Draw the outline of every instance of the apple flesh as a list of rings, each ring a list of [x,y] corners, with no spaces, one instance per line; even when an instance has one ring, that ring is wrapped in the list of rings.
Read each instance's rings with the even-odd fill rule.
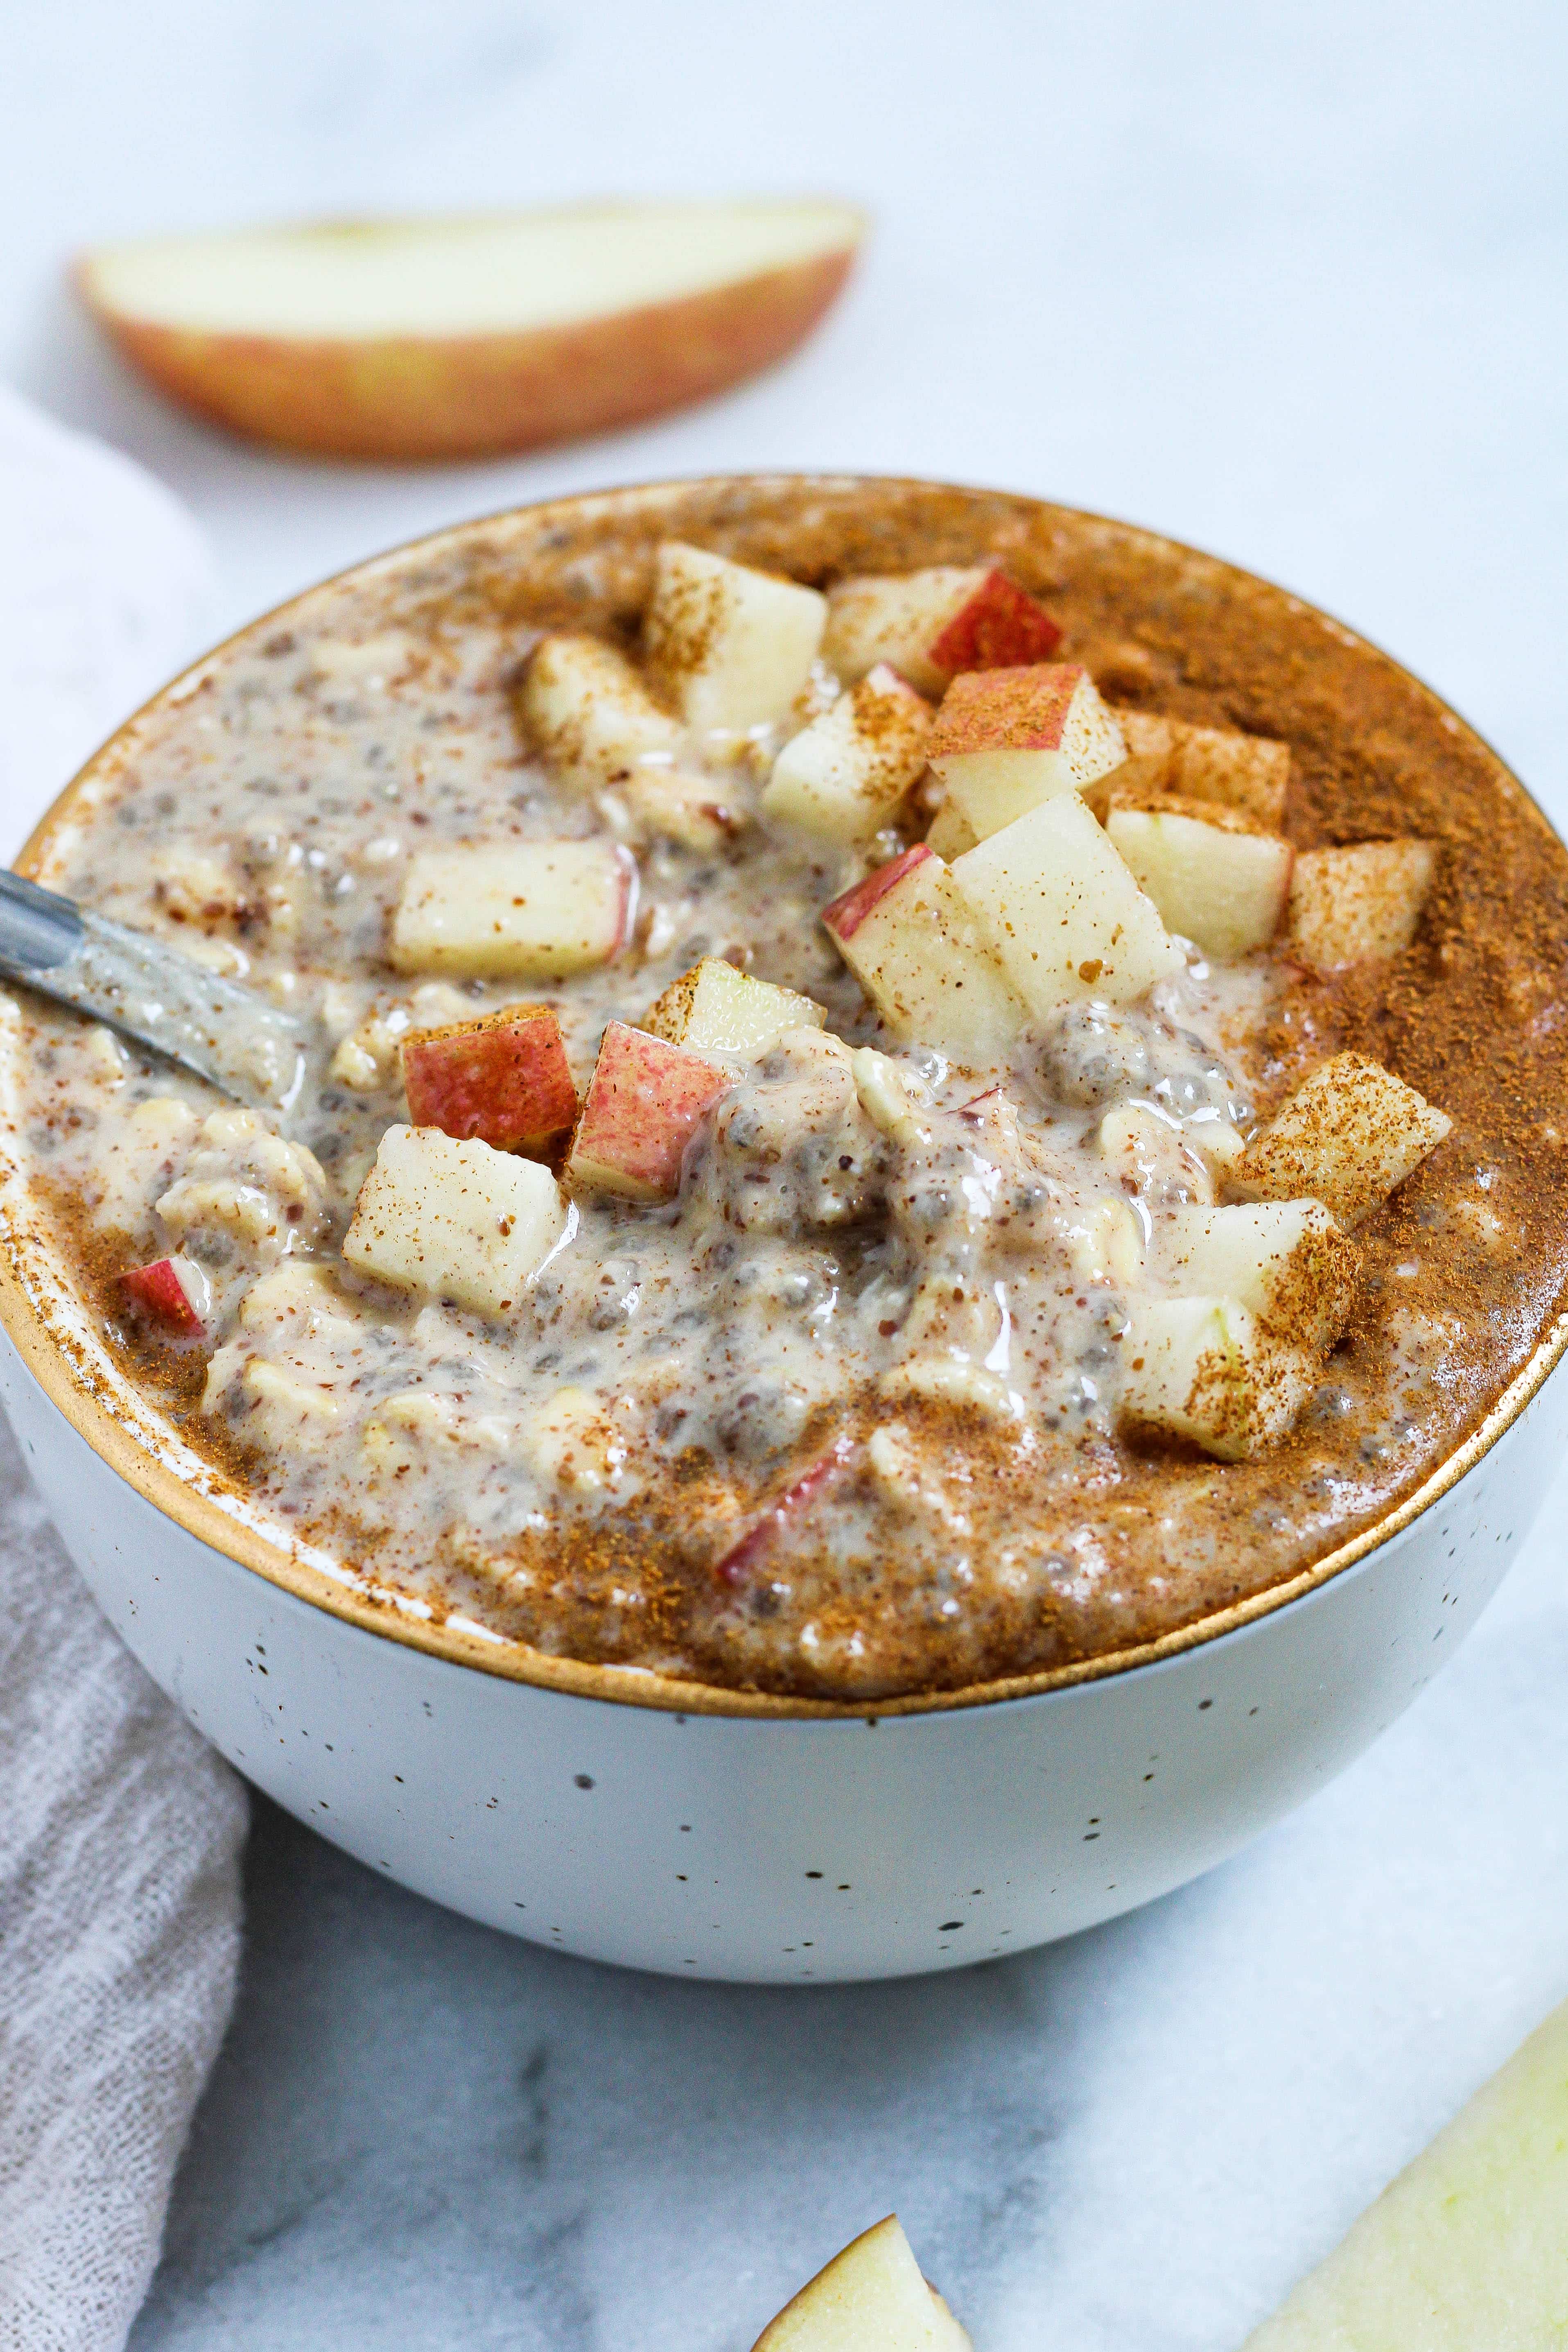
[[[823,923],[889,1032],[903,1042],[931,1045],[960,1064],[983,1067],[1005,1057],[1026,1020],[1025,1009],[940,858],[921,843],[881,866],[824,909]]]
[[[202,1336],[211,1311],[210,1286],[202,1267],[184,1256],[170,1256],[124,1272],[120,1278],[122,1286],[148,1316],[179,1337],[195,1338]]]
[[[707,1108],[733,1082],[726,1070],[664,1040],[612,1020],[605,1029],[565,1166],[570,1181],[643,1202],[669,1199],[679,1192],[685,1149]]]
[[[961,856],[951,870],[954,886],[1031,1016],[1040,1020],[1067,1002],[1097,998],[1117,1003],[1132,1003],[1159,980],[1183,968],[1184,960],[1150,900],[1078,793],[1068,792],[1045,801]]]
[[[1284,742],[1232,730],[1204,727],[1172,718],[1122,709],[1116,713],[1127,748],[1127,761],[1110,781],[1117,793],[1131,795],[1166,795],[1227,807],[1250,819],[1262,830],[1278,833],[1282,822],[1290,766],[1290,748]]]
[[[667,541],[658,549],[652,596],[644,619],[644,648],[650,676],[691,728],[700,734],[733,739],[783,722],[808,679],[822,640],[827,603],[817,592],[682,542]]]
[[[1294,2290],[1279,2311],[1247,2339],[1247,2352],[1549,2352],[1561,2343],[1568,2293],[1568,2006],[1558,2010],[1363,2215],[1338,2248]]]
[[[787,1030],[821,1026],[825,1017],[822,1007],[795,992],[748,976],[722,959],[704,958],[667,989],[646,1015],[641,1028],[648,1034],[698,1054],[717,1054],[750,1062],[766,1054]]]
[[[1109,837],[1172,931],[1194,942],[1207,956],[1234,961],[1267,945],[1278,929],[1289,892],[1294,853],[1289,842],[1254,829],[1250,821],[1215,804],[1171,801],[1162,807],[1135,807],[1115,800],[1105,820]]]
[[[124,244],[88,254],[76,270],[80,294],[126,359],[175,402],[237,432],[321,455],[387,460],[454,459],[524,448],[637,422],[721,391],[782,357],[808,334],[845,282],[865,226],[861,215],[841,203],[781,202],[579,206],[528,214],[339,223]]]
[[[393,1286],[497,1317],[516,1308],[528,1281],[563,1237],[567,1211],[553,1176],[537,1161],[494,1150],[479,1139],[458,1140],[437,1129],[395,1125],[383,1135],[373,1169],[362,1186],[342,1251],[345,1261]]]
[[[847,683],[855,682],[880,662],[893,667],[921,693],[939,697],[958,672],[1044,662],[1060,643],[1061,629],[1047,612],[997,566],[931,567],[907,574],[848,578],[832,590],[823,654],[830,667]]]
[[[517,696],[517,710],[526,740],[562,782],[588,790],[622,782],[647,759],[671,765],[685,739],[681,723],[653,698],[634,666],[616,648],[589,635],[561,633],[544,636],[530,656]]]
[[[1290,887],[1286,946],[1291,956],[1322,972],[1362,961],[1390,958],[1403,951],[1413,940],[1434,874],[1436,859],[1433,845],[1421,840],[1406,839],[1305,851],[1297,859]]]
[[[1290,1427],[1316,1381],[1317,1362],[1303,1351],[1278,1343],[1255,1313],[1232,1297],[1135,1298],[1120,1346],[1121,1370],[1118,1407],[1122,1420],[1137,1428],[1185,1437],[1219,1460],[1238,1461],[1248,1457]]]
[[[930,765],[947,788],[948,798],[982,840],[1055,794],[1083,789],[1122,764],[1126,751],[1120,728],[1085,669],[1075,665],[1045,665],[971,671],[952,679],[937,715],[929,749]]]
[[[400,1049],[411,1123],[417,1128],[436,1128],[458,1139],[477,1138],[497,1150],[547,1161],[558,1153],[576,1121],[578,1104],[558,1016],[552,1006],[510,1005],[488,1015],[408,1035]]]
[[[925,2280],[896,2216],[889,2216],[851,2242],[805,2286],[763,2332],[752,2352],[971,2352],[971,2340],[941,2296]]]
[[[1363,1255],[1319,1200],[1300,1199],[1247,1205],[1180,1208],[1162,1222],[1159,1233],[1163,1274],[1174,1291],[1231,1298],[1253,1313],[1272,1340],[1321,1358],[1339,1337],[1350,1318]]]
[[[624,942],[632,912],[637,868],[626,852],[605,839],[470,845],[419,854],[411,860],[392,926],[388,958],[398,971],[510,978],[558,979],[610,961]]]
[[[925,835],[927,845],[950,865],[979,842],[980,835],[969,820],[952,801],[945,801],[937,812]]]
[[[784,746],[776,758],[761,804],[764,815],[847,845],[867,841],[882,827],[924,771],[932,720],[930,706],[887,665],[878,665]]]
[[[1248,1142],[1228,1176],[1228,1189],[1244,1200],[1314,1198],[1324,1202],[1342,1225],[1352,1227],[1377,1207],[1451,1131],[1452,1121],[1413,1087],[1377,1063],[1354,1052],[1344,1052],[1321,1064],[1287,1100],[1268,1124]]]

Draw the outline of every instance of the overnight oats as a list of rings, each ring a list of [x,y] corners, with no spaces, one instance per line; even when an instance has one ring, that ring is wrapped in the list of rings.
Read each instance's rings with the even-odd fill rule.
[[[135,724],[47,835],[38,877],[252,985],[299,1019],[308,1075],[285,1110],[244,1109],[98,1027],[17,992],[11,1019],[16,1146],[105,1344],[193,1449],[290,1538],[389,1595],[552,1654],[744,1689],[852,1701],[952,1690],[1124,1652],[1296,1577],[1430,1476],[1531,1354],[1568,1276],[1564,858],[1542,821],[1480,748],[1397,671],[1301,607],[1156,541],[1021,502],[869,484],[818,499],[776,484],[752,506],[692,491],[472,528],[334,583],[231,643]]]

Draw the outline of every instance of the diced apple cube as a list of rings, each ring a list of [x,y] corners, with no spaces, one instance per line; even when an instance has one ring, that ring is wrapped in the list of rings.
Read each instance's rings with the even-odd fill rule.
[[[823,652],[831,667],[847,682],[856,681],[879,663],[888,663],[924,694],[940,695],[956,673],[1048,660],[1061,640],[1061,628],[1040,605],[996,566],[970,567],[932,567],[902,575],[866,576],[846,580],[832,590]]]
[[[1127,747],[1127,762],[1109,780],[1113,792],[1133,795],[1153,793],[1230,807],[1265,829],[1277,832],[1282,821],[1291,753],[1287,743],[1235,730],[1207,728],[1173,718],[1123,709],[1116,712]]]
[[[971,2340],[936,2290],[926,2282],[896,2216],[889,2216],[855,2240],[809,2282],[764,2329],[752,2352],[970,2352]]]
[[[1224,960],[1238,958],[1266,945],[1273,938],[1284,909],[1294,855],[1289,843],[1255,829],[1248,819],[1216,804],[1172,801],[1160,808],[1136,807],[1113,800],[1105,821],[1108,835],[1173,932],[1194,941],[1206,954]]]
[[[947,800],[938,810],[925,835],[927,845],[950,865],[979,842],[980,836],[973,825],[952,800]]]
[[[782,721],[807,682],[821,642],[827,612],[826,600],[815,591],[679,541],[667,541],[658,550],[652,598],[645,619],[645,649],[651,677],[699,733],[741,734]]]
[[[927,1044],[963,1064],[982,1067],[1005,1057],[1026,1018],[1022,1003],[955,887],[949,868],[922,843],[881,866],[825,909],[822,921],[890,1033],[904,1042]]]
[[[509,1005],[488,1015],[410,1034],[401,1045],[402,1064],[411,1122],[417,1128],[437,1128],[457,1139],[477,1138],[500,1151],[515,1151],[538,1160],[552,1159],[572,1130],[579,1108],[557,1013],[550,1005]]]
[[[383,1134],[374,1165],[362,1186],[342,1254],[347,1262],[391,1286],[494,1316],[515,1308],[528,1281],[553,1249],[565,1229],[566,1209],[552,1174],[535,1160],[496,1150],[480,1139],[458,1140],[436,1129],[397,1125]]]
[[[1039,1019],[1068,1001],[1094,998],[1131,1003],[1161,979],[1182,968],[1184,960],[1148,898],[1078,793],[1068,793],[1050,799],[992,835],[955,862],[952,882],[1032,1016]]]
[[[1271,1340],[1321,1357],[1342,1331],[1351,1313],[1362,1254],[1319,1200],[1270,1201],[1258,1205],[1179,1208],[1157,1228],[1164,1276],[1177,1292],[1228,1297],[1251,1311]]]
[[[567,1161],[566,1173],[574,1181],[643,1202],[672,1198],[679,1192],[685,1149],[706,1109],[732,1082],[728,1071],[658,1037],[612,1020],[605,1028]]]
[[[616,648],[591,635],[563,633],[544,636],[529,658],[517,700],[519,717],[530,744],[563,781],[588,789],[621,782],[649,755],[668,764],[674,760],[685,737],[681,722],[657,703],[632,664]]]
[[[948,797],[984,839],[1055,794],[1083,789],[1123,764],[1125,749],[1121,730],[1086,670],[1075,665],[1047,665],[970,671],[952,679],[935,719],[928,754],[932,770],[947,787]]]
[[[705,958],[666,990],[644,1018],[642,1027],[648,1034],[699,1054],[714,1053],[751,1061],[766,1054],[786,1030],[822,1025],[824,1010],[807,997],[775,984],[752,978],[721,958]]]
[[[879,664],[786,744],[775,761],[761,804],[764,814],[834,841],[849,844],[868,840],[886,822],[924,770],[932,716],[928,704],[889,667]]]
[[[1232,1297],[1134,1298],[1121,1345],[1120,1414],[1135,1426],[1184,1436],[1220,1460],[1243,1460],[1290,1427],[1315,1382],[1314,1359],[1275,1341],[1252,1311]]]
[[[193,1260],[174,1255],[122,1273],[121,1284],[149,1316],[181,1337],[195,1338],[203,1333],[211,1312],[211,1288],[204,1270]]]
[[[1229,1189],[1244,1199],[1297,1199],[1307,1195],[1323,1202],[1343,1225],[1353,1226],[1378,1206],[1450,1132],[1452,1121],[1405,1082],[1372,1059],[1345,1051],[1316,1068],[1247,1146],[1229,1176]]]
[[[624,943],[633,906],[636,869],[628,853],[605,839],[474,845],[419,853],[410,864],[392,928],[389,956],[395,970],[474,976],[560,978],[605,963]]]
[[[1297,857],[1290,885],[1286,945],[1291,954],[1318,971],[1330,971],[1359,961],[1394,957],[1411,944],[1430,885],[1436,863],[1433,845],[1418,839],[1406,839],[1305,851]]]

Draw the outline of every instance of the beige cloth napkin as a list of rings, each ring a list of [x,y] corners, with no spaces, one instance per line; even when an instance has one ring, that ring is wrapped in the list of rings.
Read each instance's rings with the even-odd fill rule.
[[[0,2352],[119,2352],[153,2274],[174,2168],[232,2004],[240,1938],[239,1862],[247,1819],[243,1786],[147,1679],[99,1612],[49,1526],[9,1433],[0,1423]],[[201,539],[176,502],[125,459],[58,427],[0,388],[0,848],[9,856],[56,791],[116,720],[198,647],[208,576]]]

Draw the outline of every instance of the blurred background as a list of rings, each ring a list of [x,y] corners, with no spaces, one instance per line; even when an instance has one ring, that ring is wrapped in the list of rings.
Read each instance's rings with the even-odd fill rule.
[[[210,544],[209,637],[377,546],[512,502],[641,478],[759,467],[912,471],[1037,492],[1155,526],[1290,584],[1426,675],[1567,817],[1568,668],[1561,646],[1568,512],[1568,16],[1553,5],[1058,5],[848,0],[13,0],[5,12],[0,379],[149,467],[194,512]],[[800,1996],[663,1985],[514,1947],[383,1885],[264,1808],[252,1842],[246,1988],[177,2191],[164,2267],[136,2347],[738,2347],[828,2252],[891,2203],[986,2352],[1041,2346],[1198,2352],[1234,2343],[1564,1990],[1567,1615],[1546,1526],[1458,1666],[1360,1767],[1261,1846],[1194,1889],[1071,1946],[928,1984]],[[875,228],[847,295],[798,355],[727,397],[644,429],[507,462],[408,471],[311,465],[230,441],[170,410],[120,369],[64,286],[72,251],[110,238],[321,214],[559,202],[581,196],[822,191],[864,201]]]

